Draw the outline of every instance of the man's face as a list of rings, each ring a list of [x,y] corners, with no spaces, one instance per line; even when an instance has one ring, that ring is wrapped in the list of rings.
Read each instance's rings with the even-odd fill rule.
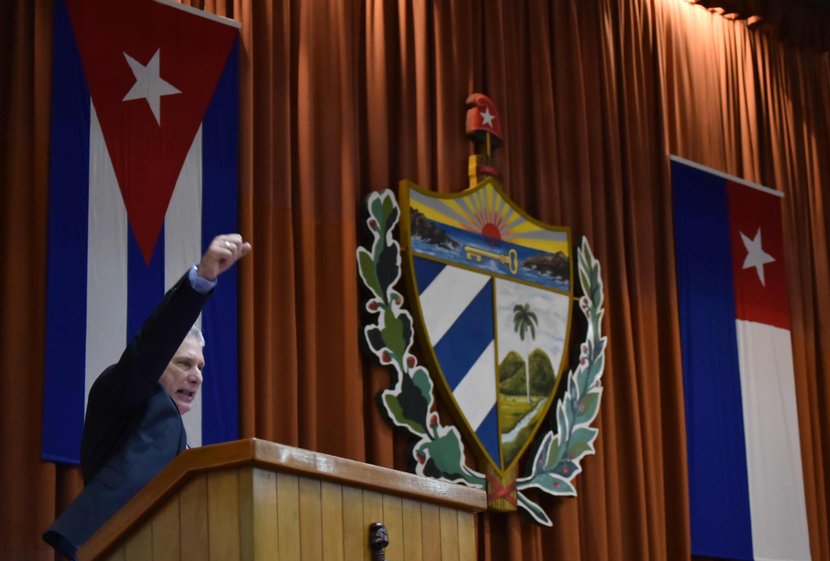
[[[161,383],[176,404],[181,415],[185,414],[191,409],[191,405],[202,383],[202,373],[205,363],[201,345],[195,337],[187,337],[183,342],[166,368],[160,379]]]

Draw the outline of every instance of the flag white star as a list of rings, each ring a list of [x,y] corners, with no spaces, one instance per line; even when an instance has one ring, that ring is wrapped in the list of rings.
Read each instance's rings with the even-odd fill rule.
[[[482,123],[484,125],[492,127],[494,119],[495,119],[495,115],[489,112],[489,108],[485,108],[485,110],[481,113]]]
[[[753,239],[751,239],[742,232],[740,234],[747,252],[742,268],[746,269],[754,267],[762,285],[765,286],[765,282],[764,265],[776,261],[776,259],[765,252],[762,247],[762,241],[761,228],[759,227]]]
[[[135,77],[136,81],[124,97],[122,101],[145,99],[149,106],[158,124],[160,124],[160,97],[180,93],[182,92],[160,77],[160,49],[158,49],[147,64],[143,65],[127,54],[123,53]]]

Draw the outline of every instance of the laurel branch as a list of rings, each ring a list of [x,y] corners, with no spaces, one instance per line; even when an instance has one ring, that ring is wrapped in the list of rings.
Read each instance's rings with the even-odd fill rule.
[[[359,276],[371,294],[364,307],[373,319],[364,326],[365,341],[380,363],[393,368],[393,386],[380,395],[388,417],[395,425],[407,430],[418,439],[412,449],[417,474],[485,489],[487,485],[485,475],[466,465],[463,440],[456,426],[442,424],[435,407],[432,377],[411,352],[414,341],[412,316],[403,307],[404,297],[394,288],[401,276],[400,245],[392,235],[400,217],[400,209],[391,189],[370,194],[367,202],[368,216],[366,222],[372,237],[371,248],[357,247]],[[600,334],[604,300],[600,265],[594,256],[587,241],[584,237],[578,250],[579,276],[583,294],[578,303],[588,324],[577,367],[568,373],[566,391],[556,406],[557,433],[546,432],[529,466],[529,473],[517,480],[518,503],[540,524],[551,526],[552,522],[542,508],[521,491],[536,489],[555,496],[576,496],[572,481],[582,470],[581,459],[596,452],[593,445],[599,430],[590,426],[598,414],[602,393],[600,381],[604,370],[606,338]]]

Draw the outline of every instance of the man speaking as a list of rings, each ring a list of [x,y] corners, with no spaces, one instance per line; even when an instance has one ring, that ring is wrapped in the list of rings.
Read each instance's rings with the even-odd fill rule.
[[[85,487],[79,496],[43,535],[44,540],[68,558],[74,560],[77,549],[177,455],[188,446],[181,415],[189,411],[201,384],[204,365],[202,333],[193,326],[215,287],[219,276],[251,251],[251,246],[238,234],[226,234],[215,237],[198,264],[193,267],[165,295],[122,354],[117,364],[108,367],[97,379],[90,390],[81,447],[81,466]]]

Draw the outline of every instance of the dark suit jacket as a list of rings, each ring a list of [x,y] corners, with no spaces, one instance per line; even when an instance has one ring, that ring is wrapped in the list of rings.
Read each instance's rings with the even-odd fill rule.
[[[186,447],[186,434],[176,405],[159,382],[159,378],[197,318],[208,296],[194,291],[186,274],[166,295],[147,320],[122,355],[118,363],[106,369],[93,384],[89,395],[81,448],[81,466],[86,488],[44,534],[44,540],[72,560],[79,547],[165,466]]]

